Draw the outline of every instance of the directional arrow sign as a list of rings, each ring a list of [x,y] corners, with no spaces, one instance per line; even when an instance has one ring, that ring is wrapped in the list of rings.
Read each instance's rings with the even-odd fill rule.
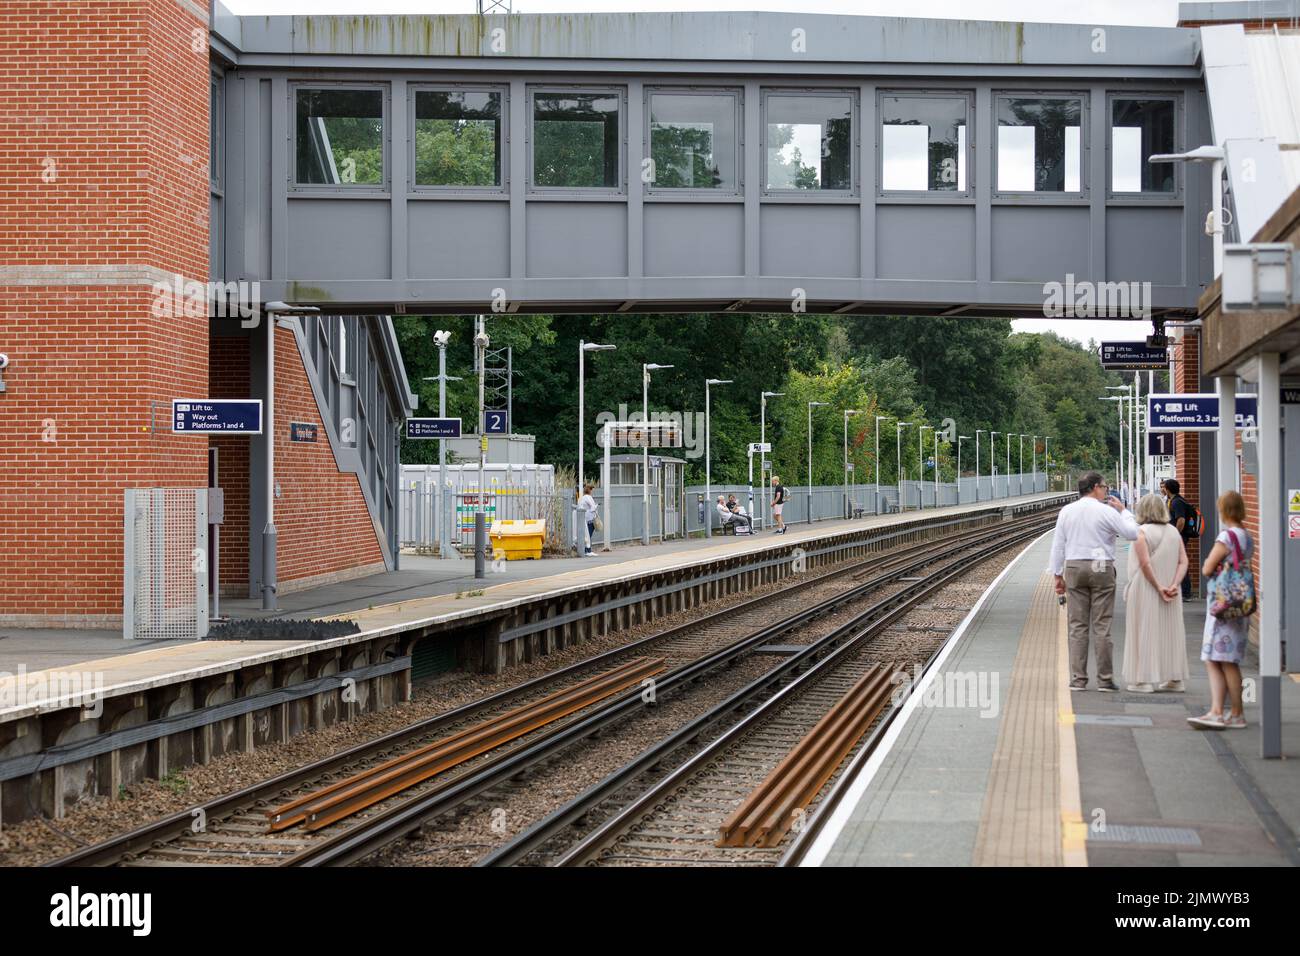
[[[1148,413],[1149,431],[1212,431],[1218,429],[1219,417],[1219,403],[1217,394],[1209,393],[1187,394],[1153,394],[1148,396]],[[1257,396],[1238,394],[1236,398],[1236,417],[1235,425],[1237,429],[1254,428],[1257,423]]]
[[[1100,349],[1101,364],[1104,369],[1113,370],[1162,370],[1168,367],[1168,356],[1166,348],[1154,348],[1141,341],[1132,342],[1102,342]]]
[[[215,433],[260,435],[262,431],[262,401],[258,399],[211,400],[207,399],[173,399],[172,404],[172,431],[178,433],[211,434]]]
[[[410,439],[424,439],[457,438],[461,437],[461,418],[455,418],[441,419],[437,418],[407,418],[406,423],[406,437]]]

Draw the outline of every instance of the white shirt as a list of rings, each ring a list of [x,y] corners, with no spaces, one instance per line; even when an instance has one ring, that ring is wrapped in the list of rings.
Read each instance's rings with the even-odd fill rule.
[[[598,505],[592,495],[588,494],[584,494],[579,501],[579,506],[586,510],[588,521],[593,519],[598,509]]]
[[[1050,562],[1050,572],[1061,576],[1066,560],[1114,560],[1115,539],[1119,535],[1130,541],[1136,540],[1139,528],[1132,514],[1126,510],[1119,512],[1101,501],[1089,496],[1084,496],[1062,508],[1057,520]]]

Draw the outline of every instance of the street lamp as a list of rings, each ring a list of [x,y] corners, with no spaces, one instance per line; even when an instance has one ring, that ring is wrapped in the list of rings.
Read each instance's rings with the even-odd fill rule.
[[[1118,403],[1117,407],[1119,412],[1119,426],[1118,430],[1119,440],[1119,459],[1117,464],[1119,471],[1117,478],[1119,488],[1116,489],[1122,497],[1124,485],[1126,463],[1125,458],[1124,414],[1123,410],[1124,396],[1103,396],[1098,399],[1102,401],[1113,401]],[[1122,386],[1107,386],[1107,390],[1115,390],[1119,388],[1127,388]]]
[[[645,425],[646,443],[643,449],[643,518],[642,541],[643,545],[648,545],[650,540],[650,529],[649,488],[648,476],[649,472],[649,457],[650,423],[648,411],[648,387],[650,380],[650,372],[659,370],[672,369],[674,365],[663,365],[652,363],[643,363],[643,421]]]
[[[760,483],[763,487],[763,493],[760,497],[760,501],[765,500],[769,501],[768,510],[770,520],[770,501],[768,497],[770,486],[768,479],[766,465],[766,452],[762,448],[766,444],[765,435],[765,422],[767,399],[771,397],[781,397],[786,393],[763,391],[761,395],[760,434]],[[766,523],[762,526],[766,527]]]
[[[1023,438],[1026,437],[1024,433],[1019,433],[1018,437],[1019,463],[1019,489],[1023,495]]]
[[[712,507],[711,500],[711,409],[710,387],[718,385],[731,384],[733,380],[706,379],[706,417],[705,421],[706,457],[706,520],[705,524],[706,538],[711,538],[712,515],[710,511]]]
[[[957,498],[957,503],[960,504],[961,459],[961,442],[964,440],[969,440],[971,436],[964,436],[958,435],[957,440],[957,471],[956,476]],[[978,476],[977,478],[977,492],[978,490]]]
[[[936,508],[940,506],[939,491],[940,477],[939,454],[939,440],[940,430],[934,429],[934,472],[935,502]]]
[[[1214,276],[1220,275],[1223,270],[1223,173],[1226,154],[1224,148],[1216,145],[1204,145],[1180,154],[1154,154],[1147,158],[1149,163],[1184,162],[1212,162],[1211,174],[1212,196],[1212,219],[1211,232],[1213,243],[1213,254]]]
[[[918,430],[918,510],[923,510],[923,432],[926,430],[933,430],[933,426],[925,425],[920,425]]]
[[[1037,489],[1036,478],[1036,444],[1039,436],[1031,435],[1031,490],[1036,493]]]
[[[975,456],[976,460],[975,475],[975,500],[977,504],[980,500],[980,476],[979,471],[980,467],[979,444],[979,435],[987,431],[982,429],[977,429],[975,435]],[[960,482],[960,470],[959,468],[958,483]]]
[[[592,352],[616,350],[616,345],[589,343],[580,340],[578,347],[578,467],[576,481],[578,494],[581,495],[581,488],[585,480],[585,391],[585,354]],[[587,532],[578,529],[579,522],[575,519],[575,546],[580,543],[579,538]],[[590,548],[591,542],[586,540],[586,547]]]
[[[889,420],[893,416],[884,416],[876,415],[875,420],[875,512],[876,516],[881,514],[881,499],[880,488],[881,480],[879,440],[880,432],[879,425],[882,420]]]
[[[1043,435],[1044,447],[1044,459],[1045,481],[1045,490],[1050,491],[1050,464],[1048,454],[1048,442],[1051,436]]]
[[[280,326],[281,316],[289,317],[318,314],[320,310],[315,306],[294,306],[282,301],[273,301],[265,305],[262,310],[268,318],[267,326],[265,419],[263,425],[266,465],[265,470],[266,478],[264,490],[266,519],[262,534],[262,606],[265,611],[277,609],[278,578],[277,573],[278,533],[274,523],[275,477],[274,467],[276,428],[275,419],[275,329]],[[293,327],[293,319],[285,318],[286,326]],[[397,478],[400,485],[400,472]]]
[[[852,518],[849,490],[849,470],[847,432],[848,420],[850,416],[860,414],[860,410],[850,409],[844,409],[843,414],[844,442],[844,473],[845,495],[845,518]]]
[[[990,432],[990,467],[991,499],[996,498],[996,484],[995,473],[996,469],[995,458],[995,436],[1003,432],[992,430]],[[1009,478],[1008,481],[1008,493],[1007,497],[1009,497]]]
[[[438,438],[439,456],[439,469],[435,504],[439,529],[439,556],[444,559],[449,559],[451,554],[449,530],[450,523],[445,516],[443,489],[447,482],[445,439]],[[434,333],[434,340],[439,350],[439,375],[435,377],[426,377],[424,381],[439,381],[439,418],[446,419],[446,382],[462,380],[460,377],[446,375],[446,350],[452,335],[451,331],[439,330]]]
[[[896,426],[897,459],[898,475],[898,505],[900,515],[904,509],[904,503],[902,487],[903,475],[903,469],[901,453],[901,429],[909,426],[913,423],[899,421]]]
[[[1008,498],[1011,497],[1010,490],[1010,438],[1012,437],[1012,433],[1009,432],[1005,433],[1007,439],[1006,470],[1007,482]]]
[[[813,486],[812,455],[812,408],[817,407],[825,407],[830,403],[809,401],[808,406],[808,523],[812,524]]]

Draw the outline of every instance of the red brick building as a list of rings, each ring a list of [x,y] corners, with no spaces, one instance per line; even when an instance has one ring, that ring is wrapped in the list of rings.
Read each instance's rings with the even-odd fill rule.
[[[260,590],[260,508],[265,438],[173,435],[169,419],[172,398],[264,397],[266,324],[187,314],[160,302],[159,290],[183,282],[208,283],[220,258],[220,164],[237,154],[213,141],[222,124],[222,63],[209,51],[208,10],[196,0],[8,0],[0,6],[0,346],[9,359],[0,411],[0,624],[115,627],[122,616],[124,490],[132,487],[206,488],[212,447],[227,503],[221,538],[223,592],[248,595]],[[274,418],[266,430],[275,437],[280,592],[394,566],[391,489],[396,473],[395,428],[411,400],[387,318],[306,318],[295,328],[277,329]],[[349,379],[376,390],[367,425],[348,412]],[[346,336],[354,376],[326,374]],[[289,422],[314,424],[316,443],[290,442]],[[346,421],[379,449],[367,457],[339,424]]]

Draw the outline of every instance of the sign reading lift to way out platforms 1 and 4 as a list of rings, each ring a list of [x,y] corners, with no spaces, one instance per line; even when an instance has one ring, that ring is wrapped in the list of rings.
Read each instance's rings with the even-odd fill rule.
[[[174,433],[207,434],[235,434],[258,435],[262,434],[262,399],[213,400],[209,399],[173,399],[172,404],[172,429]]]
[[[1219,397],[1212,393],[1195,393],[1191,394],[1152,394],[1148,396],[1148,413],[1149,431],[1215,431],[1219,426]],[[1257,396],[1240,394],[1235,397],[1235,428],[1240,429],[1255,428],[1258,420]]]

